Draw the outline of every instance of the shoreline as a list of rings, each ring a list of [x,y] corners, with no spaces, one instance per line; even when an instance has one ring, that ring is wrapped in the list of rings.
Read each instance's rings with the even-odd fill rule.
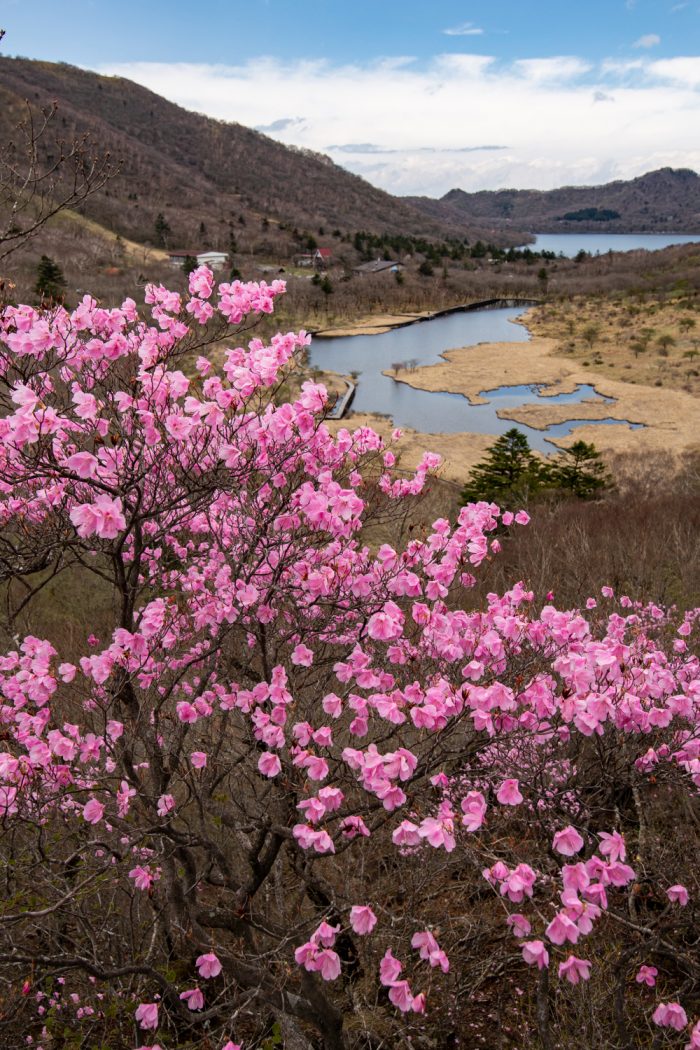
[[[474,311],[523,306],[523,307],[540,305],[540,300],[530,298],[524,299],[513,297],[502,297],[476,301],[434,311],[424,311],[415,313],[366,315],[349,324],[335,328],[323,329],[311,333],[314,339],[341,338],[362,335],[384,334],[391,331],[454,314]]]
[[[529,341],[484,343],[441,351],[441,361],[405,373],[401,378],[385,372],[390,378],[414,389],[462,395],[472,406],[489,402],[479,393],[499,386],[538,385],[544,388],[541,402],[496,410],[499,417],[545,432],[549,427],[571,420],[590,419],[590,425],[579,425],[567,436],[549,438],[553,454],[579,440],[592,443],[607,457],[633,452],[641,456],[667,455],[673,458],[700,444],[700,400],[687,392],[626,382],[585,366],[560,351],[560,338],[533,334],[528,324],[529,311],[515,320],[530,331]],[[466,430],[452,433],[428,433],[403,427],[404,437],[400,444],[402,464],[410,469],[416,466],[424,450],[438,452],[443,458],[442,478],[461,484],[494,441],[496,436]],[[350,429],[367,424],[388,437],[395,424],[389,416],[353,412],[334,423]],[[581,385],[591,385],[599,396],[613,401],[585,400],[577,403],[547,402],[547,398],[572,392]],[[413,323],[466,309],[462,307],[413,317],[385,315],[381,330],[387,331]],[[359,319],[351,334],[373,334],[377,328],[367,330],[366,319]],[[596,424],[596,420],[619,419],[619,424]]]
[[[479,396],[481,391],[503,385],[543,385],[550,397],[571,392],[579,385],[589,384],[603,397],[612,398],[614,403],[589,400],[578,403],[533,403],[498,411],[499,417],[543,431],[548,427],[572,419],[591,419],[591,426],[577,427],[573,435],[551,439],[554,446],[565,447],[574,440],[585,440],[608,452],[681,452],[697,444],[700,433],[700,401],[686,392],[627,383],[584,368],[556,353],[558,340],[534,335],[528,343],[489,343],[444,351],[443,362],[421,367],[397,380],[417,389],[461,394],[472,404],[485,403]],[[595,426],[595,420],[617,418],[621,425]],[[641,425],[642,429],[630,429],[629,423]]]

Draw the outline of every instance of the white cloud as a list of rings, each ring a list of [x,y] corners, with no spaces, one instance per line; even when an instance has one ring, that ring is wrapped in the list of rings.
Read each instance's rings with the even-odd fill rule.
[[[618,77],[626,77],[633,73],[644,70],[644,64],[646,60],[639,58],[627,60],[607,59],[601,63],[599,72],[602,77],[606,78],[611,76]]]
[[[444,35],[451,36],[478,36],[483,35],[484,31],[482,28],[476,27],[472,22],[466,22],[454,27],[445,29],[442,31]]]
[[[548,58],[519,60],[514,63],[515,70],[527,79],[536,82],[569,80],[582,75],[589,71],[591,67],[588,63],[576,57],[568,56],[557,56]]]
[[[687,132],[700,123],[700,58],[682,57],[654,61],[641,57],[632,63],[608,62],[595,68],[575,56],[524,60],[506,65],[486,55],[438,55],[424,67],[409,59],[389,59],[371,64],[336,66],[324,61],[282,62],[269,57],[250,60],[238,66],[138,63],[102,67],[100,71],[128,77],[187,108],[253,127],[263,127],[279,141],[328,153],[339,163],[393,193],[441,195],[454,186],[475,189],[504,186],[549,188],[564,184],[599,183],[614,178],[627,178],[664,165],[700,169],[700,147]],[[614,93],[614,105],[595,104],[606,100]],[[508,143],[499,149],[483,145]]]
[[[255,130],[265,133],[270,134],[283,131],[288,131],[293,128],[300,128],[304,126],[305,122],[305,118],[301,117],[293,118],[279,118],[266,125],[256,125]]]
[[[653,61],[648,68],[651,73],[660,78],[674,82],[679,85],[683,85],[692,88],[700,87],[700,57],[694,56],[690,57],[678,57]]]
[[[433,69],[453,77],[478,80],[483,77],[488,69],[494,62],[493,57],[468,54],[445,54],[435,57]]]
[[[657,46],[661,43],[661,39],[659,35],[655,34],[647,34],[640,37],[631,45],[636,48],[648,49]]]

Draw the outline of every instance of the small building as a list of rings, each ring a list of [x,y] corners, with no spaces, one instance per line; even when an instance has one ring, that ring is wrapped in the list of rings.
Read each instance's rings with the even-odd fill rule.
[[[361,264],[353,268],[353,273],[359,276],[390,272],[395,274],[401,272],[404,268],[403,264],[397,261],[378,259],[376,260]]]
[[[294,260],[296,265],[300,267],[320,269],[324,269],[330,264],[332,257],[332,252],[330,248],[318,248],[313,251],[297,255]]]
[[[175,268],[182,268],[187,258],[196,258],[197,254],[196,250],[174,250],[168,252],[168,258],[171,265]]]
[[[169,251],[168,255],[171,265],[176,268],[183,268],[186,258],[194,258],[198,266],[205,265],[213,271],[217,271],[223,269],[227,264],[228,258],[227,253],[223,252],[206,250],[183,250]]]
[[[217,271],[222,269],[228,264],[228,257],[227,253],[218,251],[210,250],[198,253],[196,257],[198,265],[204,265],[208,267],[213,271]]]

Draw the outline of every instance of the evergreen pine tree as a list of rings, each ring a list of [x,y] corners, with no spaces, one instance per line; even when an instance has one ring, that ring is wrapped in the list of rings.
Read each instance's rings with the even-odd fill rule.
[[[162,213],[158,213],[154,224],[156,243],[161,247],[165,247],[167,235],[171,233],[171,229],[167,221]]]
[[[197,260],[193,255],[187,255],[184,259],[182,266],[184,272],[186,276],[193,272],[198,267]]]
[[[46,255],[42,255],[37,267],[37,278],[34,291],[44,300],[62,301],[66,284],[62,270],[56,262]]]
[[[601,453],[597,451],[593,444],[579,440],[566,449],[562,449],[557,460],[551,466],[550,471],[551,481],[556,487],[581,499],[594,498],[613,485],[613,480],[602,459]]]
[[[536,458],[530,449],[527,437],[516,428],[511,428],[494,443],[487,451],[485,459],[473,468],[468,482],[462,492],[462,498],[465,503],[484,500],[496,502],[503,506],[521,503],[542,488],[549,480],[547,467]]]

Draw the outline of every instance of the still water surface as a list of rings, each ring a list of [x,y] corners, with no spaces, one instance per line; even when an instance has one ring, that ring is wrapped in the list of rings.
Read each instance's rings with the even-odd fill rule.
[[[510,307],[452,314],[377,335],[314,339],[310,348],[310,364],[319,369],[357,375],[352,411],[389,415],[396,425],[427,433],[480,433],[497,436],[516,426],[528,437],[531,447],[544,452],[554,451],[548,438],[565,436],[578,426],[589,424],[620,424],[619,420],[609,418],[592,421],[573,418],[542,431],[498,417],[496,410],[531,403],[545,403],[549,400],[574,404],[596,397],[604,405],[611,399],[600,398],[592,386],[582,384],[573,392],[546,399],[543,389],[535,385],[502,387],[481,393],[489,402],[483,405],[473,405],[461,394],[420,390],[382,374],[396,364],[418,366],[436,364],[446,349],[476,345],[481,342],[526,342],[530,337],[526,327],[513,323],[528,307]]]
[[[537,234],[534,244],[527,245],[534,251],[552,251],[572,259],[581,249],[591,254],[604,254],[609,251],[622,252],[639,249],[653,251],[673,245],[700,242],[700,234],[691,235],[679,234],[617,234],[597,233],[563,234]]]

